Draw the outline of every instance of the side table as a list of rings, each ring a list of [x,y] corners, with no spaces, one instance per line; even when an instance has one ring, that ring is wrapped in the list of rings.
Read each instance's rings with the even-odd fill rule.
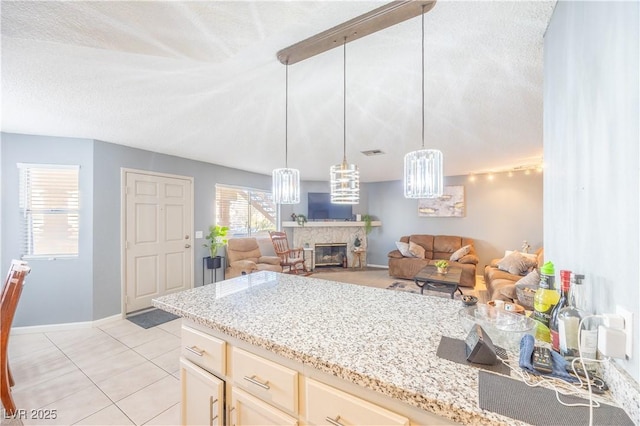
[[[354,259],[352,264],[352,268],[355,269],[356,267],[356,262],[358,263],[358,267],[363,270],[364,264],[363,257],[366,252],[366,249],[362,248],[354,248],[353,252],[354,254]]]

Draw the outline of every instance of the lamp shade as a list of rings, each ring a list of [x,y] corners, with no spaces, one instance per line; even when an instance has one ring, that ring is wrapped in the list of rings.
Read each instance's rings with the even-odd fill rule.
[[[300,201],[300,179],[299,170],[288,168],[279,168],[272,171],[272,191],[274,203],[279,204],[298,204]]]
[[[353,164],[348,164],[345,160],[341,164],[335,165],[330,168],[330,177],[331,203],[338,204],[359,204],[359,171],[357,165]]]
[[[432,149],[423,149],[411,152],[405,155],[404,166],[404,194],[406,198],[436,198],[442,196],[443,192],[443,156],[441,151]]]

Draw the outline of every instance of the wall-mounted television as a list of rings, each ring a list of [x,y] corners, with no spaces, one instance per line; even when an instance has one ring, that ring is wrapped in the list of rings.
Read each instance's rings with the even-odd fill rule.
[[[330,200],[330,193],[308,193],[308,220],[352,220],[352,206],[348,204],[332,204]]]

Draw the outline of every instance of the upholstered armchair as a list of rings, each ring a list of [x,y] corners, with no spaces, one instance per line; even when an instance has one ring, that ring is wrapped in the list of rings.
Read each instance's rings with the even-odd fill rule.
[[[237,238],[229,239],[227,245],[227,267],[225,271],[225,278],[231,278],[242,275],[244,273],[248,274],[257,271],[267,270],[277,272],[282,272],[282,268],[280,265],[280,258],[277,256],[264,256],[262,255],[256,238],[248,237],[250,238]]]

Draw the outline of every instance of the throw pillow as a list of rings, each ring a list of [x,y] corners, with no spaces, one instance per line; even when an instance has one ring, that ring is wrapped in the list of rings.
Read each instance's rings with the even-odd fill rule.
[[[498,268],[501,270],[506,271],[514,275],[523,275],[528,272],[531,268],[536,266],[536,262],[530,258],[523,256],[520,252],[515,251],[510,254],[502,259],[498,263]]]
[[[409,246],[409,250],[412,255],[417,258],[424,259],[425,257],[425,249],[421,246],[418,244],[410,241]]]
[[[450,258],[450,261],[457,261],[464,256],[469,253],[471,248],[470,245],[465,245],[453,253]]]
[[[515,284],[522,287],[537,287],[538,286],[540,281],[540,277],[539,273],[537,269],[534,269],[525,276],[517,281]]]
[[[414,257],[412,253],[410,252],[409,247],[409,243],[399,242],[395,242],[397,248],[401,253],[404,257]]]
[[[536,262],[537,265],[538,256],[537,254],[531,253],[527,253],[517,252],[519,253],[523,256],[528,258]],[[517,251],[513,250],[506,250],[504,255],[505,257]]]

